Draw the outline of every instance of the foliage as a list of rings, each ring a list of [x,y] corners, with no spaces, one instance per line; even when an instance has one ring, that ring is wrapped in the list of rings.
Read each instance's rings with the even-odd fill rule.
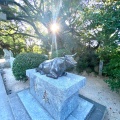
[[[25,27],[21,25],[23,24],[16,22],[5,22],[1,21],[0,24],[1,22],[1,26],[0,33],[1,39],[4,43],[9,44],[12,52],[13,52],[14,56],[14,57],[18,54],[22,52],[34,52],[41,53],[43,52],[42,48],[40,48],[39,44],[39,40],[36,38],[30,38],[34,36],[27,34],[28,31],[26,30],[30,28],[29,27],[27,28],[23,28]],[[22,32],[21,31],[25,33],[20,33],[18,32]]]
[[[119,21],[120,17],[119,15],[120,11],[120,3],[119,1],[111,0],[107,0],[103,1],[99,0],[94,0],[94,3],[89,1],[77,0],[73,1],[61,0],[58,1],[54,0],[45,0],[47,1],[39,0],[22,0],[18,2],[16,1],[12,1],[8,3],[5,7],[1,6],[1,11],[7,14],[7,20],[9,21],[14,20],[12,21],[17,21],[22,27],[19,26],[17,32],[13,33],[16,34],[20,34],[28,36],[38,37],[46,49],[50,50],[50,46],[52,43],[50,33],[51,35],[50,24],[55,21],[54,20],[53,18],[55,17],[56,22],[60,24],[61,28],[60,32],[57,36],[57,43],[58,41],[60,47],[60,43],[64,44],[64,38],[65,34],[72,33],[73,36],[76,41],[76,37],[79,37],[79,43],[85,41],[87,42],[91,40],[95,40],[101,43],[99,44],[102,45],[112,45],[117,38],[118,40],[119,29],[120,31],[120,25]],[[4,8],[8,7],[8,9]],[[23,27],[24,29],[21,28]]]
[[[104,63],[105,67],[104,72],[109,78],[107,81],[112,90],[118,90],[120,83],[119,75],[120,75],[119,61],[120,58],[118,54],[116,54],[117,45],[116,41],[119,41],[120,43],[120,24],[119,19],[120,21],[120,14],[119,16],[120,10],[120,1],[112,0],[103,0],[105,1],[98,2],[95,4],[87,6],[83,9],[82,16],[83,20],[79,22],[79,19],[76,20],[76,23],[79,23],[79,27],[78,25],[77,28],[81,28],[81,33],[80,31],[81,39],[87,43],[92,40],[95,40],[100,43],[98,48],[97,51],[98,54],[100,59],[104,60]],[[86,64],[85,65],[86,67]]]
[[[74,24],[76,27],[75,31],[77,34],[75,35],[79,36],[79,42],[81,43],[85,43],[87,44],[93,41],[93,40],[97,42],[98,42],[98,47],[96,48],[100,47],[102,49],[100,50],[104,49],[103,51],[108,50],[103,48],[105,48],[108,47],[108,46],[113,48],[113,46],[115,50],[116,48],[116,44],[115,46],[116,40],[119,40],[120,26],[119,20],[120,18],[119,14],[120,12],[120,1],[108,0],[99,2],[101,1],[99,0],[95,0],[95,2],[89,2],[88,5],[84,6],[84,9],[80,11],[78,11],[79,17],[80,18],[75,19]],[[93,46],[94,42],[92,45]],[[99,57],[101,57],[100,55]]]
[[[13,67],[12,70],[14,75],[17,80],[22,81],[26,81],[27,80],[26,75],[26,70],[29,69],[35,68],[39,66],[39,64],[43,62],[45,59],[46,61],[46,57],[44,55],[35,53],[21,53],[23,54],[19,54],[16,58],[13,63]]]
[[[118,52],[114,52],[114,55],[112,55],[110,60],[108,64],[105,65],[104,70],[105,71],[103,71],[105,75],[109,77],[106,81],[113,91],[114,91],[114,90],[118,92],[120,88],[120,51],[116,51]]]
[[[79,55],[79,59],[77,63],[77,71],[79,72],[83,72],[85,69],[87,73],[88,71],[88,73],[94,71],[94,69],[97,65],[98,67],[99,62],[98,55],[92,50],[87,50],[85,51]]]
[[[110,60],[112,56],[116,53],[116,46],[107,46],[106,44],[106,46],[99,48],[101,47],[98,48],[97,53],[98,54],[100,59],[104,61],[104,64],[107,64]]]
[[[75,31],[76,26],[74,25],[73,25],[78,15],[76,15],[80,12],[76,12],[81,9],[79,2],[80,4],[80,0],[71,1],[63,0],[55,1],[57,0],[34,0],[28,1],[30,0],[25,0],[15,1],[16,0],[6,3],[5,4],[3,0],[3,5],[1,5],[1,9],[0,11],[4,12],[7,16],[7,21],[4,22],[13,21],[13,24],[16,20],[19,26],[17,30],[16,28],[15,31],[17,31],[12,34],[17,34],[28,37],[33,37],[38,38],[41,43],[42,46],[49,51],[50,51],[51,48],[50,47],[53,42],[52,39],[51,35],[52,33],[50,27],[53,22],[58,22],[56,23],[60,24],[60,32],[56,35],[57,37],[57,43],[62,49],[64,42],[63,35],[70,33],[76,33]],[[9,26],[11,27],[10,23]],[[67,20],[67,24],[66,22]]]

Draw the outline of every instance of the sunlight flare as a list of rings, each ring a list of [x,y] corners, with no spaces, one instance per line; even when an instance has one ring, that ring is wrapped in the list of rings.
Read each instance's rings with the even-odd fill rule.
[[[52,25],[51,23],[50,30],[54,33],[55,33],[59,32],[60,28],[59,24],[57,23],[53,23]]]

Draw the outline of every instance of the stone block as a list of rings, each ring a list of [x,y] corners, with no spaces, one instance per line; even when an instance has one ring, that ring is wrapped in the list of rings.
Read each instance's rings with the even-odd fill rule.
[[[17,93],[21,101],[25,108],[31,119],[32,120],[57,120],[59,119],[55,119],[46,111],[47,110],[43,108],[35,98],[31,95],[29,90],[27,89],[22,91],[21,91]],[[78,109],[76,109],[64,120],[86,120],[91,113],[92,110],[93,112],[94,105],[91,103],[80,97],[79,98],[78,102],[79,104],[77,108]],[[21,119],[16,119],[15,117],[15,120],[24,120],[22,119],[26,120],[25,115],[22,114],[24,113],[21,113],[21,116],[23,116]],[[96,115],[98,119],[93,118],[95,119],[94,120],[101,120],[103,119],[99,119],[99,114],[97,113]],[[22,112],[21,109],[21,108],[18,109]],[[14,104],[13,106],[15,107]],[[94,119],[90,119],[92,120]],[[17,114],[17,111],[16,112]]]
[[[30,70],[26,70],[26,75],[29,79],[33,73],[36,73],[36,70],[34,69],[28,69]]]
[[[85,77],[79,76],[71,73],[67,73],[67,76],[63,76],[58,78],[59,79],[54,79],[47,77],[44,75],[40,75],[40,73],[35,72],[32,74],[29,74],[30,78],[30,91],[31,93],[40,103],[50,114],[54,119],[59,120],[63,120],[67,118],[78,106],[79,102],[78,101],[79,98],[78,93],[79,89],[83,87],[85,85],[86,79]],[[27,76],[30,71],[28,72],[27,70]]]
[[[23,105],[21,101],[17,95],[18,94],[10,94],[9,97],[9,102],[14,116],[15,120],[31,120],[31,119],[28,114]]]
[[[18,95],[21,101],[25,108],[31,119],[32,120],[55,120],[48,114],[50,113],[46,112],[45,108],[44,110],[43,108],[35,98],[30,94],[29,90],[24,90],[20,92],[18,92]],[[22,120],[27,120],[25,119],[19,119]]]

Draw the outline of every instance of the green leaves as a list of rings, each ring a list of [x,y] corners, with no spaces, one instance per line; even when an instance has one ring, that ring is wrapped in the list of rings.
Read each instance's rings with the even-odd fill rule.
[[[116,91],[117,93],[119,91],[120,87],[120,53],[118,52],[115,53],[114,51],[114,54],[110,57],[110,61],[105,65],[103,73],[109,77],[106,81],[111,88],[111,89]]]
[[[120,25],[119,19],[120,21],[120,10],[118,6],[120,6],[120,2],[118,1],[109,1],[109,3],[107,2],[103,3],[101,8],[97,9],[97,8],[94,9],[88,8],[88,10],[84,12],[84,22],[88,21],[89,25],[88,23],[86,27],[85,26],[85,30],[86,34],[90,34],[89,33],[92,34],[92,32],[90,33],[90,29],[91,30],[95,31],[96,30],[98,31],[95,35],[95,39],[98,40],[98,39],[99,38],[103,38],[99,40],[104,46],[113,44],[115,41],[115,40],[119,38],[118,34],[120,30],[119,23]],[[100,34],[99,35],[99,29],[97,28],[101,28]],[[114,35],[111,37],[109,36]],[[89,36],[88,37],[89,39]]]
[[[16,58],[13,63],[13,67],[12,70],[14,75],[16,79],[16,80],[21,81],[26,81],[27,79],[26,74],[26,70],[29,69],[35,68],[39,66],[39,64],[43,62],[45,59],[46,61],[46,57],[44,55],[35,53],[21,53],[23,54],[19,54]]]
[[[87,49],[82,52],[84,53],[81,53],[80,57],[79,55],[79,60],[77,62],[77,71],[79,72],[83,72],[85,69],[87,72],[91,72],[94,71],[95,72],[94,68],[97,66],[98,66],[99,62],[98,56],[95,52],[95,51],[88,49]]]

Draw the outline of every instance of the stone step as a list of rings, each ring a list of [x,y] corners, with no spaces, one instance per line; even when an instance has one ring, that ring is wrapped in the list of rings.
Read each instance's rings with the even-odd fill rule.
[[[31,119],[24,107],[22,103],[17,94],[13,94],[9,95],[9,102],[14,116],[15,120],[31,120]]]
[[[93,104],[94,104],[94,109],[91,113],[90,116],[87,117],[87,120],[104,120],[104,119],[106,112],[106,106],[100,104],[82,95],[79,95],[79,96],[87,101],[88,101]]]
[[[84,120],[88,117],[86,116],[89,116],[94,109],[94,105],[91,103],[82,98],[79,99],[79,104],[78,108],[74,111],[73,110],[72,116],[73,116],[78,120]]]
[[[29,92],[29,90],[24,90],[17,94],[21,94],[20,97],[22,94],[22,98],[24,102],[22,103],[26,102],[24,101],[25,99],[28,104],[28,106],[30,106],[32,102],[32,106],[35,106],[31,108],[31,113],[33,110],[32,117],[31,117],[30,118],[28,114],[28,117],[25,117],[26,115],[25,116],[26,111],[17,95],[10,95],[10,104],[12,108],[13,113],[15,118],[15,120],[32,120],[30,119],[35,120],[53,120],[53,118],[49,115],[48,114],[40,105],[36,100],[36,99],[33,98]],[[65,120],[103,120],[104,118],[105,113],[106,109],[106,107],[95,102],[87,98],[84,98],[86,97],[80,95],[79,107]],[[8,117],[4,118],[1,116],[0,117],[2,117],[3,118],[2,120],[14,120],[13,118],[11,119],[7,116]],[[36,108],[39,109],[43,109],[41,110],[36,114],[36,112],[34,112]],[[47,114],[48,116],[44,118],[43,114]],[[34,105],[35,102],[36,102],[38,103]],[[30,115],[31,116],[30,111],[29,113]],[[30,95],[32,97],[29,97]],[[32,98],[33,100],[30,99]],[[28,107],[27,110],[29,109]],[[39,114],[41,115],[36,115]],[[29,98],[29,102],[28,100]],[[93,105],[94,103],[94,107]],[[22,105],[22,109],[21,107]],[[28,95],[29,93],[29,96]],[[26,97],[28,98],[25,98]],[[35,116],[37,117],[34,117]]]
[[[42,105],[41,107],[39,103],[29,92],[29,90],[26,90],[19,92],[18,95],[24,106],[32,120],[54,120],[42,107]]]
[[[24,106],[32,120],[54,120],[49,114],[40,104],[30,93],[29,90],[24,90],[20,92],[19,91],[18,95]],[[94,105],[91,103],[81,98],[80,98],[79,102],[79,106],[78,107],[67,119],[68,120],[85,120],[88,115],[89,115],[92,110]]]

